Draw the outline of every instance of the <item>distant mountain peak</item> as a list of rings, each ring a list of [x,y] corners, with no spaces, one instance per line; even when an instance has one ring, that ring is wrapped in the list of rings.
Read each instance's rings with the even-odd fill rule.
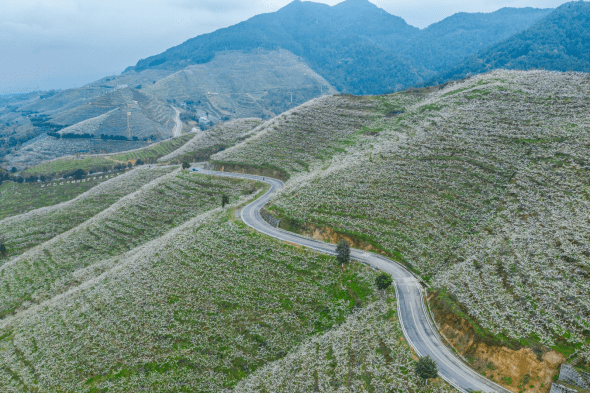
[[[346,8],[380,8],[368,0],[346,0],[336,5],[335,7]]]

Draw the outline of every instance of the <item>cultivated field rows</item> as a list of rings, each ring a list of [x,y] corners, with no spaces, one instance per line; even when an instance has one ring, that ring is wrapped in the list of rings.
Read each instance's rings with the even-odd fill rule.
[[[570,73],[495,71],[430,93],[410,91],[385,97],[373,97],[375,114],[385,113],[384,108],[393,108],[394,117],[379,115],[356,139],[356,145],[308,173],[281,160],[292,152],[318,150],[326,146],[318,140],[313,148],[307,150],[305,141],[295,139],[283,128],[272,130],[215,156],[216,160],[275,165],[295,174],[275,199],[269,209],[300,231],[312,234],[315,227],[327,227],[354,238],[370,249],[385,252],[420,274],[436,287],[447,287],[451,295],[488,331],[527,342],[536,341],[551,346],[564,344],[570,348],[578,347],[588,340],[590,318],[588,276],[590,268],[588,213],[588,180],[590,164],[590,81],[587,75]],[[266,142],[282,140],[282,144]]]
[[[161,177],[126,196],[86,221],[40,245],[4,263],[0,268],[0,275],[2,282],[0,289],[0,316],[6,316],[48,299],[80,283],[75,277],[75,273],[105,259],[118,256],[151,240],[158,237],[191,218],[215,207],[220,204],[221,194],[227,194],[233,200],[243,193],[252,193],[254,185],[244,182],[239,183],[232,180],[194,176],[185,172],[176,171]],[[31,237],[33,242],[39,240],[35,232]],[[15,236],[9,231],[6,236]]]
[[[250,137],[260,131],[260,125],[263,124],[262,120],[254,118],[238,119],[222,123],[210,129],[203,131],[198,131],[196,135],[192,139],[182,146],[169,154],[162,157],[157,161],[161,162],[193,162],[206,159],[212,154],[217,152],[222,149],[232,146]]]
[[[297,350],[281,359],[266,365],[237,385],[233,392],[245,393],[270,391],[293,392],[381,392],[402,391],[443,392],[451,390],[447,384],[421,382],[415,374],[412,353],[404,342],[403,335],[397,318],[396,301],[390,293],[350,316],[343,324],[323,335],[315,337],[301,345]]]
[[[105,259],[79,273],[85,279],[70,290],[4,320],[0,326],[0,386],[3,391],[107,391],[120,392],[220,391],[231,386],[269,361],[280,359],[311,335],[321,333],[344,321],[354,308],[372,302],[374,271],[355,263],[344,271],[331,258],[283,244],[255,233],[228,219],[227,212],[217,209],[188,220],[165,235],[115,257],[103,253]],[[409,349],[399,342],[388,342],[388,347],[395,351],[388,367],[393,371],[409,364]],[[254,184],[225,181],[234,188],[225,191],[235,196]],[[399,335],[399,327],[392,313],[386,328]],[[173,173],[169,186],[186,179]],[[410,372],[404,379],[415,386],[417,378]],[[375,376],[390,384],[392,377],[380,373]],[[222,180],[202,178],[194,182],[219,182]],[[365,362],[371,366],[374,355]]]
[[[29,249],[45,242],[83,223],[115,203],[127,195],[131,194],[152,181],[174,170],[174,168],[155,168],[153,169],[137,169],[104,182],[97,185],[85,193],[67,202],[39,209],[20,215],[8,218],[0,221],[0,236],[4,239],[9,255],[19,255]]]
[[[343,151],[346,146],[350,145],[352,140],[362,126],[368,124],[374,117],[375,103],[367,99],[342,96],[327,96],[315,99],[264,123],[256,135],[242,144],[237,148],[231,148],[219,153],[212,157],[213,162],[238,165],[245,163],[249,165],[274,168],[279,168],[288,174],[292,174],[305,170],[311,165],[317,164],[331,157],[338,151]]]

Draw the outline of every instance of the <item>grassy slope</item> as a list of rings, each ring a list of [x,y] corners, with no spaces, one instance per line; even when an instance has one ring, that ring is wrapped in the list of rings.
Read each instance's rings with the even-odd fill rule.
[[[358,97],[338,96],[331,96],[316,99],[264,123],[256,136],[235,148],[228,149],[213,156],[211,160],[220,167],[224,165],[246,166],[257,168],[272,168],[284,173],[286,177],[329,159],[335,154],[350,145],[359,132],[361,127],[369,123],[374,117],[373,111],[375,104],[370,100]]]
[[[238,183],[230,179],[219,179],[192,175],[186,172],[175,171],[148,184],[136,192],[121,199],[107,209],[85,222],[41,245],[7,261],[0,269],[0,277],[3,277],[3,285],[0,289],[0,316],[6,316],[18,310],[29,307],[31,302],[37,303],[56,295],[79,283],[77,272],[107,259],[116,257],[153,239],[184,222],[189,218],[218,206],[221,202],[221,195],[225,193],[231,200],[237,198],[241,193],[252,192],[253,185],[246,182]],[[11,238],[14,234],[9,231],[6,236]]]
[[[257,127],[264,123],[259,119],[251,118],[253,119],[240,119],[222,123],[208,130],[198,132],[196,136],[181,147],[167,155],[163,156],[158,160],[161,162],[173,162],[177,163],[202,161],[207,159],[213,154],[230,147],[252,136],[258,131]]]
[[[293,392],[329,392],[340,391],[369,392],[402,391],[436,392],[451,391],[450,387],[441,381],[425,384],[416,378],[412,353],[404,342],[402,330],[397,318],[396,302],[394,298],[394,290],[390,289],[388,294],[359,312],[351,316],[340,326],[322,336],[315,337],[287,356],[256,371],[253,375],[239,383],[234,391],[240,393],[276,391]]]
[[[182,146],[194,137],[194,134],[187,134],[179,137],[158,143],[139,150],[114,154],[105,156],[89,156],[81,159],[73,158],[65,158],[54,160],[31,167],[21,173],[22,176],[26,176],[35,175],[35,176],[56,174],[72,171],[78,169],[82,169],[86,171],[92,170],[96,172],[101,170],[105,167],[109,168],[117,164],[126,164],[130,161],[134,163],[137,159],[141,159],[145,162],[155,162],[157,159],[173,152]]]
[[[586,75],[499,71],[420,97],[411,92],[373,99],[382,103],[380,111],[405,112],[392,117],[382,116],[367,127],[356,145],[316,172],[296,175],[271,208],[293,229],[310,233],[313,227],[329,227],[361,244],[386,253],[411,267],[437,286],[446,287],[485,334],[519,340],[525,345],[538,341],[567,355],[588,340],[590,300],[588,206],[589,107],[590,82]],[[246,162],[257,164],[265,157],[272,157],[279,167],[291,151],[305,151],[305,140],[297,141],[279,129],[263,137],[274,140],[290,140],[288,144],[257,143],[258,137],[215,157],[228,159],[228,154],[245,161],[252,152],[258,153]]]
[[[62,186],[58,187],[49,186],[49,183],[36,183],[32,184],[26,183],[22,183],[6,182],[0,185],[0,220],[16,215],[25,213],[32,210],[61,203],[70,200],[87,191],[97,184],[93,181],[81,183],[67,183]]]
[[[110,158],[120,161],[125,161],[123,162],[134,160],[141,159],[145,162],[152,162],[175,151],[180,148],[196,136],[193,134],[186,134],[179,137],[168,140],[140,150],[111,155]]]
[[[353,308],[373,299],[371,283],[375,279],[372,270],[354,264],[344,271],[330,258],[284,244],[254,233],[239,222],[227,219],[234,214],[218,210],[198,216],[217,193],[220,187],[234,197],[251,188],[253,183],[183,174],[172,174],[155,182],[131,203],[110,209],[93,220],[92,225],[76,229],[60,242],[41,246],[43,250],[60,253],[59,258],[43,259],[50,253],[40,252],[36,263],[30,254],[26,266],[14,261],[10,273],[4,266],[0,277],[21,277],[21,288],[27,287],[29,294],[41,277],[55,283],[44,290],[48,296],[33,295],[49,300],[38,307],[34,306],[0,322],[0,386],[3,391],[66,391],[71,392],[122,391],[217,391],[234,384],[269,361],[280,358],[310,335],[320,333],[343,321]],[[141,245],[134,226],[143,226],[143,232],[162,233],[181,221],[186,221],[163,236]],[[3,286],[3,305],[7,305],[8,288],[19,288],[19,283],[12,279],[9,287]],[[57,281],[52,272],[59,272],[76,271]],[[100,240],[82,235],[91,231],[101,235]],[[68,254],[77,258],[69,265],[56,263],[69,259]],[[190,186],[190,192],[179,192],[182,184]],[[404,347],[400,356],[407,359],[409,349]],[[69,287],[70,292],[50,298]],[[126,244],[139,245],[130,251]],[[107,239],[108,231],[117,237]],[[20,264],[28,270],[15,269]]]
[[[87,171],[93,170],[94,171],[99,171],[106,167],[110,168],[115,162],[112,160],[105,157],[97,157],[88,157],[79,159],[75,158],[66,158],[54,160],[31,167],[21,172],[21,176],[44,176],[81,169]]]
[[[8,249],[8,256],[18,255],[33,247],[45,242],[81,224],[126,196],[136,191],[143,186],[156,179],[172,171],[174,168],[159,168],[155,169],[139,169],[106,181],[105,177],[95,180],[101,183],[73,200],[54,206],[50,206],[21,215],[5,219],[0,222],[0,236],[4,238]],[[59,189],[69,190],[80,185],[76,182],[76,185],[51,186],[50,190]],[[47,188],[38,188],[39,192]],[[43,194],[36,197],[42,199]],[[93,179],[91,183],[96,183]]]

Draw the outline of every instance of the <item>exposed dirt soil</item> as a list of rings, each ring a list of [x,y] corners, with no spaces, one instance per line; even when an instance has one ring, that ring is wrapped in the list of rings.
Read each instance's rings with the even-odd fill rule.
[[[552,378],[558,374],[560,365],[566,360],[563,355],[544,347],[524,348],[517,345],[499,345],[488,338],[479,337],[469,322],[453,313],[433,300],[434,296],[429,299],[429,306],[433,312],[437,323],[441,329],[441,332],[452,345],[456,351],[469,361],[473,368],[490,379],[513,392],[549,393],[552,382]],[[337,232],[330,228],[323,228],[308,224],[302,225],[282,219],[280,227],[318,240],[325,241],[335,244],[342,240],[346,240],[352,247],[369,251],[378,251],[372,244]]]
[[[502,386],[516,393],[521,392],[534,392],[544,393],[550,391],[553,376],[558,374],[560,365],[566,360],[562,355],[547,348],[523,348],[517,349],[491,344],[488,340],[480,338],[468,322],[452,313],[444,313],[434,304],[431,296],[429,303],[442,333],[453,346],[457,352],[461,353],[471,364],[473,368]]]

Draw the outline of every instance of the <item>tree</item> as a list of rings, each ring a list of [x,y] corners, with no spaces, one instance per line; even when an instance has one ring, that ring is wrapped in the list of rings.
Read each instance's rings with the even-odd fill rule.
[[[382,273],[376,278],[375,283],[376,285],[379,290],[384,290],[390,287],[393,281],[390,275],[386,273]]]
[[[0,239],[0,255],[2,256],[6,256],[7,252],[7,249],[4,243],[3,239]]]
[[[421,357],[418,361],[415,366],[415,370],[419,377],[425,380],[438,377],[438,371],[436,363],[428,356],[425,357]]]
[[[137,159],[136,162],[135,166],[136,164],[136,166],[143,165],[144,165],[144,164],[143,160],[139,159]]]
[[[182,169],[186,169],[185,170],[189,168],[190,168],[190,164],[187,162],[183,162],[182,165]]]
[[[12,167],[10,171],[12,174],[13,172],[13,174],[17,172],[17,168],[16,167]]]
[[[127,168],[130,168],[128,169],[132,168],[133,165],[131,161],[129,161],[127,165]]]
[[[76,169],[72,174],[73,178],[79,180],[83,178],[86,174],[86,172],[85,171],[81,169]]]
[[[224,208],[229,202],[229,198],[226,194],[222,195],[222,207]]]
[[[342,264],[346,263],[350,261],[350,247],[349,243],[345,240],[341,240],[338,244],[336,249],[337,255],[336,257],[339,263]]]

